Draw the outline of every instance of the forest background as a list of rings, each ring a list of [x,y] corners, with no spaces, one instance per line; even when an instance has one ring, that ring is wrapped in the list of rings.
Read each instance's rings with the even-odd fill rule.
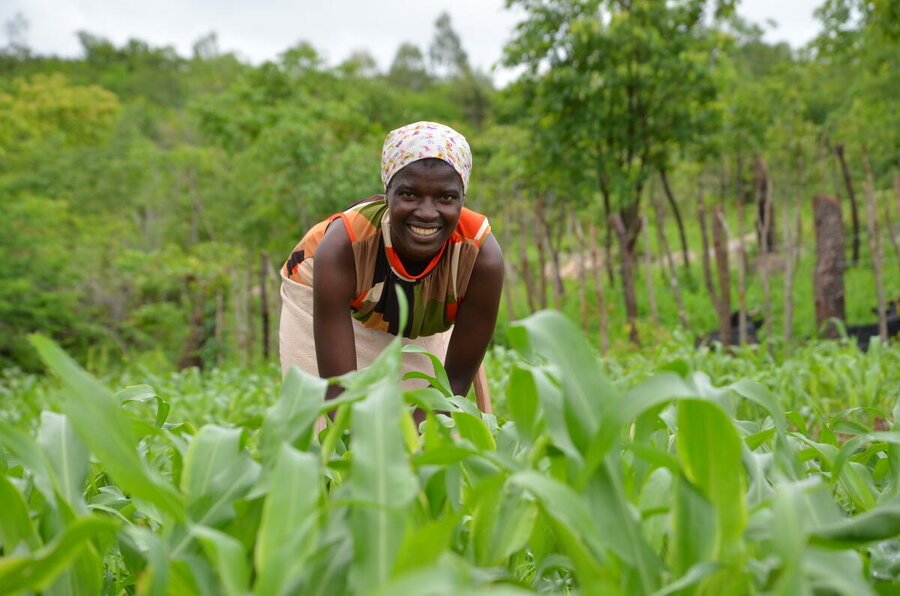
[[[765,322],[755,334],[780,350],[817,333],[812,277],[816,255],[811,197],[826,194],[840,199],[846,231],[846,310],[849,323],[871,322],[878,297],[900,297],[900,256],[896,242],[900,217],[900,116],[896,67],[900,60],[900,9],[895,1],[826,0],[817,12],[822,32],[804,49],[763,42],[761,28],[736,17],[733,1],[509,1],[526,15],[504,53],[504,63],[523,74],[501,90],[472,65],[448,16],[438,19],[428,48],[403,43],[386,73],[363,51],[333,66],[311,45],[300,42],[269,62],[255,66],[219,49],[215,33],[196,41],[191,57],[135,39],[120,46],[89,32],[78,33],[84,54],[79,59],[37,55],[23,42],[21,19],[7,22],[7,42],[0,59],[0,368],[40,369],[26,335],[45,332],[94,371],[138,363],[153,370],[271,362],[277,353],[278,266],[311,223],[381,190],[376,163],[385,133],[404,123],[425,119],[445,122],[467,135],[476,157],[469,206],[488,215],[507,257],[507,283],[496,343],[504,345],[506,323],[549,305],[570,315],[602,351],[624,351],[674,338],[688,342],[737,308]],[[729,247],[730,261],[714,263],[709,251],[717,239]]]

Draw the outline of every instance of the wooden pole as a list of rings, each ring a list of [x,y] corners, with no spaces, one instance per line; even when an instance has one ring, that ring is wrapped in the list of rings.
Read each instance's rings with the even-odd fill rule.
[[[483,363],[479,367],[473,383],[476,400],[476,404],[480,411],[487,414],[493,414],[492,405],[485,371]]]

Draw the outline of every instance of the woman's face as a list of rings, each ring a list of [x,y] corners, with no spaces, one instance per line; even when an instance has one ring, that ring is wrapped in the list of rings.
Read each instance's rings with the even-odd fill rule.
[[[462,179],[452,166],[441,160],[416,161],[399,170],[390,181],[386,194],[391,223],[391,238],[394,249],[403,261],[416,262],[430,260],[450,237],[456,226],[460,216],[464,198]]]

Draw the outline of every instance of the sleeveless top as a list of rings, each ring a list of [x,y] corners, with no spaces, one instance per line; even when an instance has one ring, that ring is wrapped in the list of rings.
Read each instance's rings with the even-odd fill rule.
[[[464,298],[471,273],[480,249],[490,230],[488,218],[463,207],[456,228],[442,248],[419,275],[409,275],[391,245],[389,213],[384,195],[375,195],[317,224],[306,233],[282,268],[282,276],[302,285],[313,287],[313,263],[316,249],[331,222],[340,217],[349,233],[356,271],[356,294],[349,304],[351,315],[366,327],[400,336],[398,301],[395,288],[401,288],[409,306],[408,322],[402,332],[403,337],[414,338],[446,331],[454,323],[458,306]]]

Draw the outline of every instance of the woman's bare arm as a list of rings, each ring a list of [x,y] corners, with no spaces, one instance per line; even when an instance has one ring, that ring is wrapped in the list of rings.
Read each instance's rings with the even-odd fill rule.
[[[355,342],[349,303],[355,295],[356,279],[355,267],[349,235],[341,219],[336,219],[328,228],[316,250],[314,259],[313,288],[314,299],[313,310],[313,324],[316,355],[320,377],[326,378],[341,375],[357,369]],[[341,393],[342,387],[331,385],[325,399],[332,399]]]
[[[480,250],[473,269],[464,298],[459,307],[453,332],[449,344],[445,364],[452,391],[457,395],[466,395],[477,371],[494,331],[503,283],[504,271],[502,252],[494,236],[489,234]]]

